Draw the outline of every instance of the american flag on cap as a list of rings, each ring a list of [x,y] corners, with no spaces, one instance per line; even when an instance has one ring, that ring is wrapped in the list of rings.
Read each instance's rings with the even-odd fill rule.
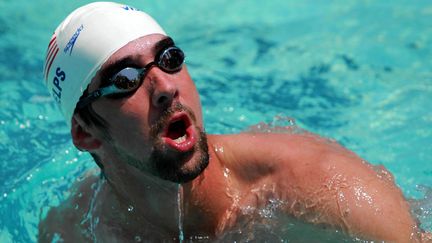
[[[47,82],[48,74],[50,70],[52,64],[59,50],[58,43],[57,45],[55,33],[53,35],[47,49],[47,55],[46,53],[45,63],[44,74],[45,82]]]

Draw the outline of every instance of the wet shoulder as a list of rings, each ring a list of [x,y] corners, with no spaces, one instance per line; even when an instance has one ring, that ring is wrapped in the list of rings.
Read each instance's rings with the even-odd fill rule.
[[[290,133],[245,133],[226,135],[218,135],[209,137],[209,147],[213,150],[224,165],[237,171],[245,175],[245,178],[259,178],[293,168],[306,161],[316,164],[327,161],[329,156],[357,157],[356,155],[343,147],[333,140],[327,139],[314,134],[305,132],[300,134]]]
[[[214,135],[209,138],[211,148],[217,151],[221,151],[231,157],[244,157],[248,158],[252,157],[269,158],[276,158],[282,154],[285,156],[290,155],[297,157],[302,154],[307,155],[324,152],[339,151],[350,152],[333,140],[321,137],[315,134],[305,132],[300,134],[292,133],[244,133],[224,135]],[[241,158],[237,158],[237,160],[242,160]]]
[[[82,180],[79,180],[72,186],[70,195],[68,199],[60,204],[59,206],[51,208],[44,219],[43,218],[39,224],[38,242],[51,242],[61,240],[61,239],[67,242],[83,242],[89,240],[83,232],[86,224],[85,219],[85,215],[87,214],[90,207],[91,200],[94,194],[95,187],[100,179],[100,177],[93,171],[85,173]]]

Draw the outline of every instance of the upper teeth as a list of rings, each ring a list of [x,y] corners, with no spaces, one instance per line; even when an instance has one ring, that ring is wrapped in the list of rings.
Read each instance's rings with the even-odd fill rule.
[[[177,138],[173,140],[177,143],[180,143],[185,141],[187,136],[186,135],[186,134],[178,138]]]

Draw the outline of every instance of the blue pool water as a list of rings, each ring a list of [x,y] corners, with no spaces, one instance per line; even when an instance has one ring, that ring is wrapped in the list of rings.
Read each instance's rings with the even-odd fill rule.
[[[189,69],[200,90],[207,133],[227,133],[238,132],[260,122],[271,122],[276,115],[294,118],[301,128],[335,139],[373,164],[382,164],[391,171],[406,197],[416,199],[413,203],[423,228],[432,231],[432,3],[423,0],[401,1],[303,1],[259,0],[239,1],[217,0],[191,0],[175,1],[155,1],[125,2],[151,13],[186,52]],[[90,157],[77,151],[72,145],[66,124],[42,84],[42,66],[46,47],[52,32],[59,22],[72,10],[88,1],[63,2],[51,0],[28,1],[0,1],[0,242],[32,242],[37,240],[37,224],[51,206],[56,206],[68,196],[68,188],[85,170],[96,167]]]

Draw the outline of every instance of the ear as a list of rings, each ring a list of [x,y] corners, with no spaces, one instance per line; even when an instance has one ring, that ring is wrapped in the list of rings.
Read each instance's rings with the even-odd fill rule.
[[[97,149],[101,146],[102,142],[97,138],[95,137],[93,133],[88,131],[88,126],[86,126],[84,122],[76,115],[75,114],[72,118],[72,122],[71,133],[74,145],[80,150],[83,150],[91,152],[93,150]]]

